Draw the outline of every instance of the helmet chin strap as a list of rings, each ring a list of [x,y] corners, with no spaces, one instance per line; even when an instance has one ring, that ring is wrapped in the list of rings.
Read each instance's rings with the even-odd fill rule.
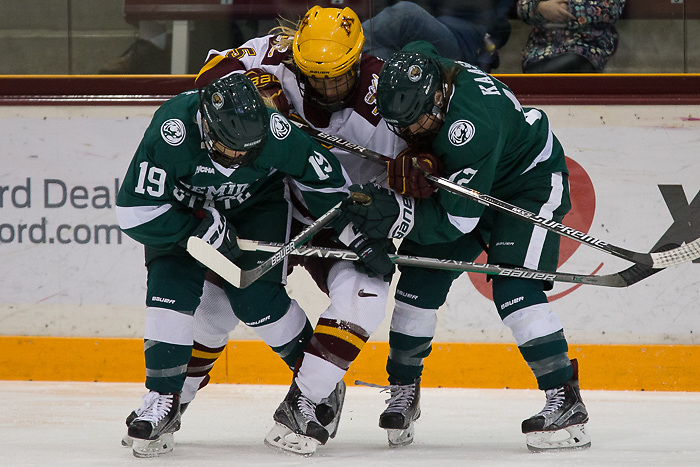
[[[438,105],[434,105],[430,113],[430,115],[435,117],[440,121],[444,121],[445,115],[442,111],[441,107],[439,106],[442,104],[442,100]]]

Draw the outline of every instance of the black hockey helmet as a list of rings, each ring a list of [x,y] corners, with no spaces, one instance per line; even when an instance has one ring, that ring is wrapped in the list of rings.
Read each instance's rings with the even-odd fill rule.
[[[443,88],[443,79],[442,68],[438,61],[424,54],[411,52],[400,51],[393,54],[383,66],[379,76],[377,88],[377,103],[378,111],[393,131],[401,136],[405,136],[403,130],[417,121],[422,115],[429,114],[439,115],[440,109],[435,107],[435,93]]]
[[[209,151],[212,160],[226,167],[247,165],[253,162],[262,151],[266,142],[269,128],[269,115],[263,99],[250,79],[244,75],[239,73],[216,80],[200,90],[200,103],[201,119],[205,145]]]

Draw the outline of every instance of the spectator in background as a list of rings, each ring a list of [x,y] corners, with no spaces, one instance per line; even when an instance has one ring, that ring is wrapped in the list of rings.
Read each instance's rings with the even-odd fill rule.
[[[519,17],[532,28],[523,55],[522,69],[524,73],[584,73],[603,72],[608,59],[613,55],[617,47],[618,37],[614,24],[619,18],[625,5],[625,0],[518,0],[517,11]]]
[[[424,40],[434,45],[443,56],[475,65],[487,72],[499,66],[498,50],[507,42],[512,30],[507,15],[513,4],[512,0],[428,0],[424,6],[408,1],[400,1],[384,9],[379,13],[362,24],[367,38],[364,51],[385,60],[411,42],[417,40]]]
[[[153,20],[138,22],[138,35],[136,39],[122,55],[103,65],[99,70],[98,74],[163,74],[169,72],[170,58],[170,47],[168,35],[168,28],[165,22]]]
[[[136,39],[122,55],[106,63],[98,70],[98,74],[169,74],[171,62],[171,34],[168,22],[157,20],[143,20],[138,22],[138,30]],[[235,21],[192,21],[190,49],[195,57],[205,53],[209,48],[211,43],[224,42],[243,43],[243,35]],[[197,61],[194,66],[200,66]],[[187,68],[192,68],[189,63]]]

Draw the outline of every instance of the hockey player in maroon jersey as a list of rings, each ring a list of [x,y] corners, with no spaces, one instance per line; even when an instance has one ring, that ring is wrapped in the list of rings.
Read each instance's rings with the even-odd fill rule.
[[[293,111],[313,127],[388,154],[398,154],[406,145],[390,131],[377,112],[375,96],[376,83],[383,61],[361,53],[365,38],[359,19],[350,8],[341,9],[312,7],[295,29],[281,27],[271,35],[252,39],[237,48],[219,52],[212,50],[196,80],[200,86],[216,78],[234,73],[245,73],[254,81],[262,93],[274,99],[280,111]],[[322,314],[311,338],[288,394],[274,415],[276,424],[265,440],[269,445],[301,454],[312,455],[318,444],[324,444],[332,432],[308,416],[318,412],[313,408],[335,388],[367,340],[384,318],[390,278],[370,277],[362,267],[358,268],[349,262],[306,258],[303,264],[323,291],[331,297],[331,305]],[[382,167],[335,149],[335,154],[353,181],[367,181],[383,174]],[[292,193],[298,221],[307,222],[311,220],[299,194]],[[333,233],[329,230],[313,239],[313,244],[331,246]],[[201,320],[219,320],[208,310],[201,313]],[[222,328],[219,333],[222,339],[232,329]]]

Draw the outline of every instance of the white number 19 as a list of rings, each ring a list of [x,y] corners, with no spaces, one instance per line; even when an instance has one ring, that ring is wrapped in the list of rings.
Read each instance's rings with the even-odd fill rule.
[[[135,188],[135,193],[143,194],[147,191],[150,196],[157,197],[162,196],[165,192],[165,187],[166,173],[163,169],[156,167],[149,167],[147,160],[139,164],[140,169],[137,186]],[[146,180],[150,183],[145,188]]]

